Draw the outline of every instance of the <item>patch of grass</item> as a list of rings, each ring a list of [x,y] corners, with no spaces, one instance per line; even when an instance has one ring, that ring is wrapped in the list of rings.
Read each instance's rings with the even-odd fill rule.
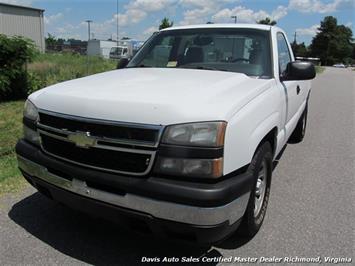
[[[22,135],[22,120],[24,101],[13,101],[11,102],[0,103],[0,158],[3,156],[8,155],[14,152],[14,147],[17,141]]]
[[[17,167],[17,163],[15,153],[15,146],[17,141],[22,135],[22,116],[24,101],[14,101],[12,102],[0,103],[0,194],[4,193],[9,192],[17,191],[25,185],[25,182],[22,177]]]
[[[316,68],[316,73],[319,74],[323,73],[325,71],[325,67],[319,66],[314,67]]]
[[[17,166],[17,160],[15,154],[0,157],[0,195],[4,193],[16,192],[19,191],[27,185],[27,183],[23,177]]]
[[[88,57],[80,55],[68,53],[54,53],[52,54],[41,54],[37,56],[33,63],[28,65],[28,71],[33,75],[35,75],[39,83],[38,86],[40,88],[55,84],[60,82],[82,77],[115,69],[118,61],[105,59],[93,56]]]

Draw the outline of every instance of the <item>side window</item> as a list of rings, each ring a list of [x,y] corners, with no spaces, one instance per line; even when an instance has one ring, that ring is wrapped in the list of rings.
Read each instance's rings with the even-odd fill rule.
[[[285,38],[283,34],[278,32],[277,37],[278,54],[279,66],[280,74],[284,72],[286,69],[288,63],[291,62],[291,57],[287,43]]]

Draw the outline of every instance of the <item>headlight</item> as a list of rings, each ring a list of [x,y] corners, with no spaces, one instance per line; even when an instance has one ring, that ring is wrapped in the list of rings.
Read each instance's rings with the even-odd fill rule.
[[[179,176],[184,176],[200,178],[218,178],[222,176],[223,168],[223,158],[213,159],[192,159],[172,158],[168,158],[160,157],[156,165],[156,172],[163,174]]]
[[[23,127],[24,138],[28,141],[34,144],[39,146],[40,144],[40,138],[38,133],[35,128],[37,128],[35,124],[38,120],[39,116],[38,111],[36,107],[31,101],[27,100],[25,103],[23,115],[27,119],[32,121],[28,121],[29,123],[34,125],[34,127],[30,127],[26,125],[26,122]]]
[[[27,100],[26,100],[24,108],[24,114],[23,112],[24,117],[25,117],[31,120],[36,121],[38,120],[39,114],[38,116],[38,111],[36,107],[31,101]]]
[[[162,143],[168,144],[179,145],[192,146],[215,147],[219,147],[223,146],[224,142],[224,138],[226,126],[226,122],[203,122],[201,123],[195,123],[183,124],[168,126],[164,134],[162,139]]]

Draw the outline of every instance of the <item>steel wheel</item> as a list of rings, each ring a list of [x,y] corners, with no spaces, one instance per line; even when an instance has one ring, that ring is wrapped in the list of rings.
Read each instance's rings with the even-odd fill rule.
[[[254,213],[254,217],[257,217],[259,214],[261,210],[263,203],[265,195],[267,184],[267,168],[265,158],[262,162],[262,163],[258,172],[258,178],[256,183],[255,194],[255,200]]]

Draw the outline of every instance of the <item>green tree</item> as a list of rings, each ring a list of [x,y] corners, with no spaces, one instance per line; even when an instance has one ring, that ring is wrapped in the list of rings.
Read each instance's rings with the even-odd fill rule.
[[[57,40],[54,35],[53,35],[49,33],[48,32],[48,37],[45,38],[45,42],[47,47],[51,47],[57,44]]]
[[[33,41],[25,38],[16,36],[14,37],[10,37],[0,34],[0,102],[6,100],[11,100],[23,98],[27,97],[28,90],[32,81],[26,70],[26,64],[32,61],[34,57],[39,53]]]
[[[311,54],[314,57],[319,57],[323,65],[332,65],[335,63],[344,62],[351,58],[353,49],[352,44],[352,31],[350,28],[343,25],[338,25],[336,17],[330,16],[326,16],[318,29],[319,31],[315,37],[314,37],[310,46]]]
[[[173,21],[171,21],[166,17],[165,16],[162,20],[160,25],[159,26],[159,30],[171,27],[173,26]]]
[[[300,43],[301,44],[297,44],[295,41],[291,43],[291,45],[293,52],[296,57],[307,57],[308,55],[308,50],[304,42]]]
[[[277,24],[277,23],[276,21],[271,19],[272,18],[267,17],[264,19],[262,19],[256,22],[259,24],[269,25],[273,26]]]

